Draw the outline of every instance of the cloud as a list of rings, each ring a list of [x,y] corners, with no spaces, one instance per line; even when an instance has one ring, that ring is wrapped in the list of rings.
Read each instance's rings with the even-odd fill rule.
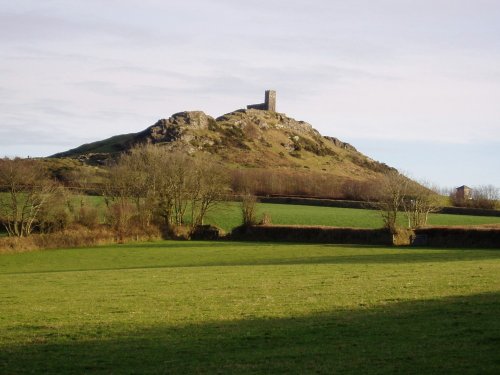
[[[2,33],[0,33],[0,42],[7,44],[30,44],[35,45],[41,42],[52,42],[76,44],[92,41],[99,44],[115,43],[119,42],[148,44],[157,42],[156,34],[148,31],[147,27],[140,27],[125,23],[103,20],[98,17],[90,17],[86,18],[76,17],[65,18],[51,13],[46,13],[39,11],[26,11],[24,12],[0,12],[0,24],[2,24]]]
[[[239,2],[224,0],[157,1],[153,0],[89,0],[84,2],[17,0],[0,5],[0,73],[2,77],[0,96],[1,151],[19,146],[33,154],[56,146],[65,149],[116,134],[142,130],[157,119],[181,110],[200,109],[215,116],[260,100],[265,89],[278,89],[278,110],[309,122],[325,134],[337,136],[353,143],[389,139],[395,142],[432,140],[444,144],[463,144],[500,139],[500,110],[497,103],[500,90],[500,3],[492,0],[424,0],[334,1],[254,0]]]
[[[15,94],[16,90],[14,90],[10,88],[0,87],[0,98],[6,99],[9,97],[10,97]],[[0,74],[3,74],[2,70],[1,72],[0,70]]]

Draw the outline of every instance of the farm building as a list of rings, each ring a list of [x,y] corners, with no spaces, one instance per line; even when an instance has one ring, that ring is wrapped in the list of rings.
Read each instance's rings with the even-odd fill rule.
[[[456,199],[462,201],[472,199],[472,190],[471,188],[464,185],[457,188],[456,189]]]

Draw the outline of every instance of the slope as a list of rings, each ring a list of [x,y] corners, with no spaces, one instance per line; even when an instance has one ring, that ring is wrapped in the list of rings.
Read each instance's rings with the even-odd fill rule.
[[[79,147],[53,156],[75,158],[92,163],[103,163],[108,159],[139,144],[148,143],[160,144],[173,149],[180,149],[192,155],[208,153],[215,155],[228,166],[234,169],[248,168],[304,170],[332,173],[340,177],[363,180],[372,178],[391,169],[387,165],[375,161],[357,151],[354,147],[335,138],[323,136],[308,123],[290,118],[284,114],[262,110],[248,109],[231,112],[215,119],[200,111],[181,112],[173,115],[168,119],[163,119],[141,132],[116,136],[102,141],[86,144]]]

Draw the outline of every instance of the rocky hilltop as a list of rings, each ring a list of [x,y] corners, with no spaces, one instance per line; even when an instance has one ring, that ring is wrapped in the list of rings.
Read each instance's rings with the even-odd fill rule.
[[[147,143],[159,144],[172,149],[182,150],[194,156],[209,153],[214,155],[230,168],[239,168],[290,169],[304,171],[320,171],[346,179],[362,180],[376,177],[390,168],[384,164],[375,161],[358,152],[354,147],[335,138],[323,136],[307,122],[295,120],[281,113],[255,109],[241,109],[216,118],[210,116],[200,111],[193,111],[176,113],[167,119],[162,119],[139,133],[124,134],[101,141],[83,145],[79,147],[53,156],[75,158],[90,164],[103,164],[120,153],[140,144]]]

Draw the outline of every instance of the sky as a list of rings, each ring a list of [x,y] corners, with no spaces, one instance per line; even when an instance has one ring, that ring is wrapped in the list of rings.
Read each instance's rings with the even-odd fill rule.
[[[277,90],[277,111],[299,120],[307,121],[322,134],[337,137],[374,159],[395,167],[418,180],[423,180],[445,187],[492,185],[500,187],[500,0],[174,0],[0,0],[0,156],[46,156],[115,135],[141,131],[160,119],[185,110],[201,110],[215,117],[263,100],[265,89]]]

